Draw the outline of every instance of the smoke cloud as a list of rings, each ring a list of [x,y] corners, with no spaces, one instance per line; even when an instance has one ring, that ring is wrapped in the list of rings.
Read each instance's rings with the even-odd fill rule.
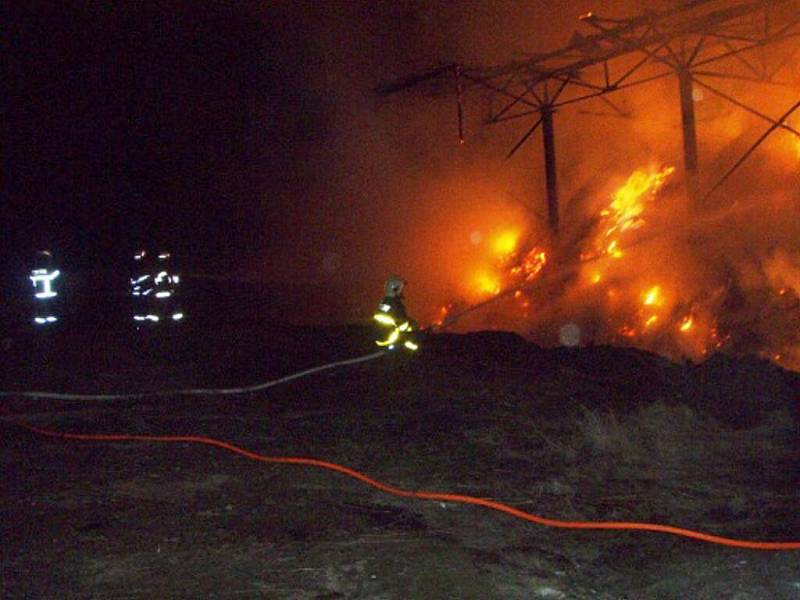
[[[668,77],[610,97],[627,115],[618,116],[597,100],[560,109],[556,116],[556,142],[563,229],[557,241],[547,231],[541,138],[535,135],[508,161],[505,156],[533,121],[486,126],[486,99],[474,94],[465,99],[466,144],[459,145],[454,92],[432,95],[422,88],[380,99],[373,91],[377,84],[452,61],[470,65],[499,63],[565,45],[580,26],[576,16],[591,9],[606,17],[626,17],[661,7],[648,3],[538,3],[502,2],[458,4],[430,1],[337,6],[335,10],[309,10],[303,34],[316,40],[313,62],[302,66],[317,97],[328,97],[326,140],[308,153],[309,195],[301,217],[294,211],[282,226],[296,233],[264,251],[273,254],[265,273],[308,279],[348,298],[345,320],[368,317],[385,277],[396,272],[408,279],[409,308],[423,322],[433,322],[446,314],[501,296],[458,321],[457,328],[510,327],[544,344],[558,343],[566,325],[570,340],[579,335],[581,343],[631,343],[677,357],[699,359],[721,347],[757,353],[798,366],[796,332],[800,238],[793,212],[798,200],[799,145],[793,134],[777,130],[721,188],[698,204],[687,199],[677,77]],[[694,90],[700,161],[699,196],[703,196],[770,124],[713,93],[717,89],[775,118],[797,100],[797,89],[702,77]],[[657,192],[645,194],[640,225],[619,238],[622,257],[589,256],[603,233],[603,213],[634,171],[651,174],[670,166],[676,168]],[[507,273],[534,246],[548,249],[548,263],[537,282],[513,296],[499,293],[514,282]],[[513,253],[498,249],[502,236],[513,236]],[[786,78],[797,75],[790,64]],[[779,55],[786,47],[767,50]]]

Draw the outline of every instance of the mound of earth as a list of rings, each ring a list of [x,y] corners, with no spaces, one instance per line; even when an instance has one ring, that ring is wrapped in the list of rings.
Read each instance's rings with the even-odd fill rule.
[[[676,364],[636,350],[605,347],[544,349],[506,332],[481,333],[430,336],[414,357],[388,356],[323,370],[262,391],[238,395],[169,395],[110,400],[44,399],[12,394],[3,397],[0,592],[2,598],[598,598],[793,599],[800,596],[798,551],[768,552],[730,548],[661,533],[547,528],[478,506],[404,498],[382,492],[338,472],[305,466],[259,463],[212,446],[190,443],[72,441],[35,435],[16,422],[70,432],[210,436],[265,455],[313,457],[346,465],[392,486],[489,498],[537,515],[572,521],[630,521],[669,524],[737,539],[800,541],[800,424],[800,378],[756,359],[717,356],[702,364]],[[259,323],[216,328],[213,333],[190,326],[170,335],[131,336],[100,330],[42,340],[19,340],[5,352],[5,389],[118,393],[252,385],[335,361],[373,353],[369,330],[360,326],[318,329]]]

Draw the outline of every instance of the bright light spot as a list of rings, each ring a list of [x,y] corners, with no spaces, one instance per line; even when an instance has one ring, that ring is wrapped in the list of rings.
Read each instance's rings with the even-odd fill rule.
[[[679,330],[682,332],[687,332],[691,330],[693,326],[693,316],[689,315],[684,317],[679,326]]]
[[[501,289],[500,283],[497,278],[485,272],[481,272],[476,275],[474,281],[479,292],[486,294],[496,295],[500,293]]]
[[[505,231],[496,237],[493,241],[493,246],[495,251],[498,255],[505,256],[512,254],[516,248],[519,237],[518,232],[514,231]]]
[[[159,316],[150,314],[146,315],[134,315],[134,320],[141,322],[142,321],[146,321],[159,322],[160,320]]]
[[[184,314],[179,312],[172,315],[172,319],[176,321],[183,319],[184,315]]]
[[[618,259],[622,257],[623,253],[618,247],[618,240],[614,240],[607,246],[606,253],[614,258]]]
[[[653,315],[649,317],[645,323],[645,327],[650,327],[656,323],[658,319],[658,315]]]
[[[155,293],[156,298],[166,298],[171,297],[172,293],[169,291],[163,291]]]
[[[644,300],[644,304],[648,306],[656,305],[659,301],[660,293],[661,291],[660,286],[656,285],[649,289],[645,294]]]
[[[579,345],[581,336],[581,329],[576,323],[568,323],[560,328],[559,335],[559,339],[562,346],[573,347]]]

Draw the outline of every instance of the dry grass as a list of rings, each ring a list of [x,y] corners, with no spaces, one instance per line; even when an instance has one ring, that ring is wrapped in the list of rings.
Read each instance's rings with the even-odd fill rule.
[[[700,417],[696,411],[685,405],[671,405],[658,401],[626,415],[619,416],[612,410],[602,412],[583,407],[581,417],[577,419],[575,431],[571,446],[581,453],[587,453],[595,458],[605,458],[628,464],[657,462],[661,464],[695,459],[707,453],[709,437],[716,438],[719,434],[719,428],[713,421]]]

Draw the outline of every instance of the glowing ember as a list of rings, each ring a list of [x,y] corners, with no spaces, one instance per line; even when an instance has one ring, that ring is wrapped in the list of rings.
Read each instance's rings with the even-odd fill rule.
[[[656,285],[651,288],[645,293],[644,302],[645,306],[650,306],[657,305],[659,301],[659,297],[661,292],[660,286]]]
[[[453,307],[453,303],[449,303],[440,307],[437,317],[433,322],[434,326],[439,326],[443,324],[446,320],[450,313]]]
[[[686,315],[681,321],[678,327],[680,331],[685,333],[690,331],[692,328],[694,323],[694,319],[692,315]]]
[[[515,276],[522,276],[523,280],[527,283],[533,280],[541,271],[547,263],[547,254],[541,247],[535,247],[527,253],[519,265],[511,268],[511,274]]]

